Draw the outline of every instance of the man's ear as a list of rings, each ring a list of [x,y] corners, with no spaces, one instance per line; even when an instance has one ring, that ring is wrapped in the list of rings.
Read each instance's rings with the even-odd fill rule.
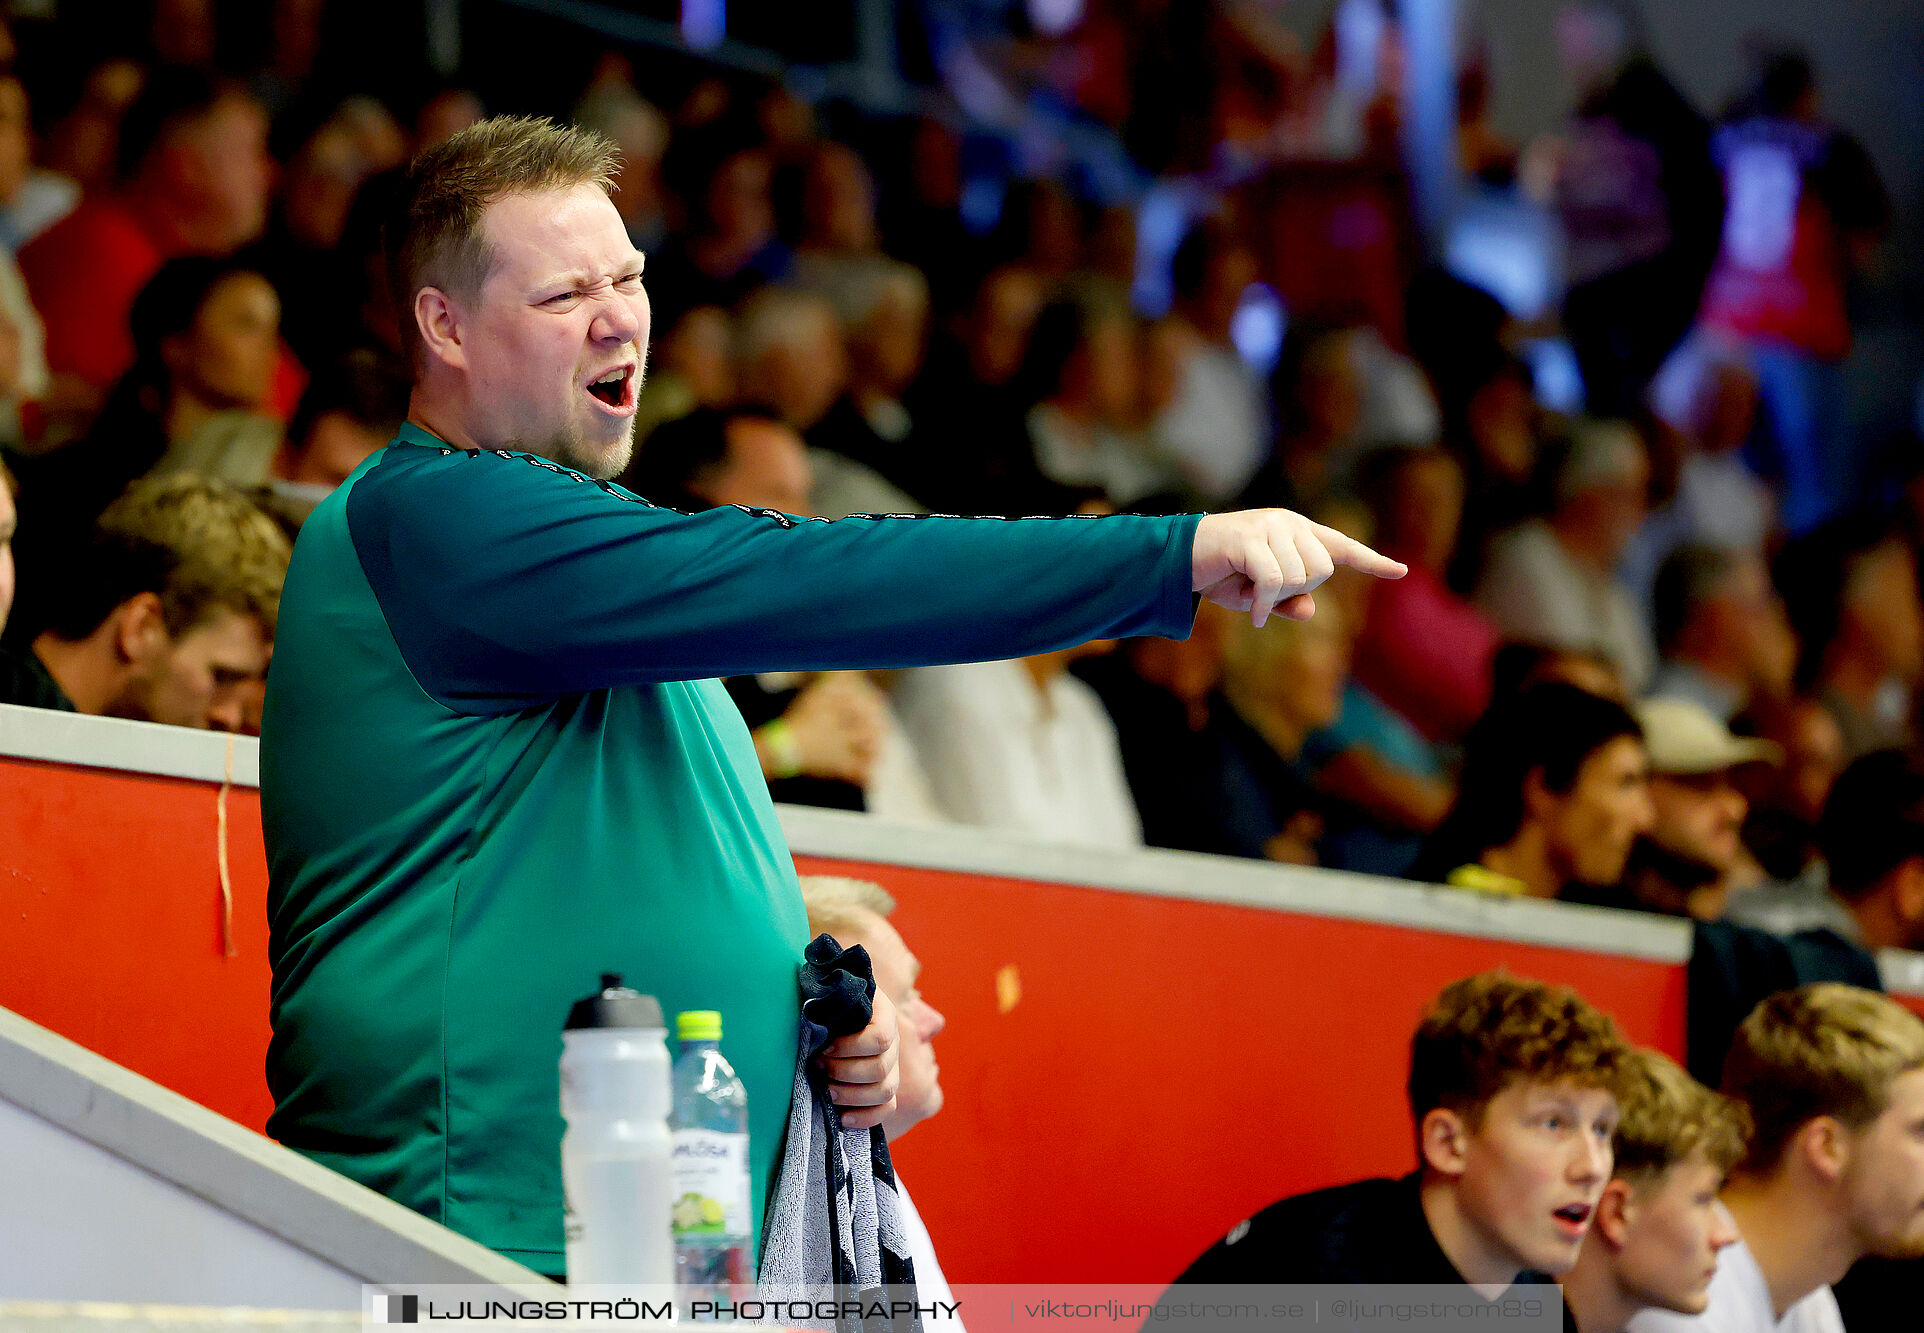
[[[1636,1193],[1629,1184],[1620,1178],[1613,1178],[1606,1186],[1599,1199],[1591,1228],[1591,1236],[1599,1236],[1614,1250],[1620,1251],[1626,1244],[1628,1230],[1634,1223],[1637,1211]]]
[[[1924,932],[1924,857],[1911,857],[1901,863],[1894,878],[1894,905],[1900,918],[1911,928],[1909,932],[1913,939]]]
[[[416,291],[412,314],[427,354],[455,369],[466,369],[465,351],[462,339],[463,312],[453,298],[439,288],[424,287]]]
[[[1807,1166],[1825,1183],[1834,1184],[1841,1179],[1849,1163],[1853,1146],[1849,1130],[1839,1121],[1829,1116],[1817,1116],[1806,1122],[1795,1131],[1791,1141],[1791,1151],[1800,1155]]]
[[[155,592],[143,591],[122,602],[110,615],[113,625],[111,641],[118,658],[126,665],[143,666],[165,651],[170,641],[160,599]]]
[[[1521,787],[1521,795],[1524,814],[1529,818],[1543,818],[1557,797],[1548,786],[1541,767],[1533,768],[1526,774]]]
[[[1419,1126],[1419,1147],[1424,1166],[1442,1175],[1454,1178],[1462,1175],[1466,1167],[1468,1144],[1468,1128],[1460,1114],[1448,1108],[1436,1107],[1425,1114]]]

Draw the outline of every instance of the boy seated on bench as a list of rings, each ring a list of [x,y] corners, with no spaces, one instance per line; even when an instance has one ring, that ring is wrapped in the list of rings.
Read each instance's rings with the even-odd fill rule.
[[[1750,1119],[1742,1105],[1701,1085],[1674,1062],[1654,1051],[1636,1050],[1629,1059],[1615,1149],[1615,1166],[1575,1266],[1563,1279],[1565,1299],[1581,1333],[1623,1333],[1632,1316],[1649,1307],[1694,1315],[1705,1310],[1720,1251],[1738,1239],[1735,1225],[1718,1198],[1724,1181],[1745,1152]]]
[[[1837,983],[1819,983],[1769,996],[1741,1023],[1723,1066],[1722,1091],[1746,1104],[1754,1126],[1747,1152],[1721,1193],[1739,1238],[1721,1255],[1703,1313],[1687,1316],[1648,1308],[1630,1321],[1630,1333],[1843,1333],[1843,1320],[1830,1286],[1865,1254],[1895,1259],[1924,1257],[1924,1020],[1885,995]]]
[[[1453,983],[1441,991],[1414,1036],[1407,1093],[1416,1124],[1419,1168],[1401,1179],[1369,1179],[1284,1199],[1237,1225],[1179,1276],[1178,1283],[1359,1283],[1467,1285],[1492,1301],[1516,1283],[1544,1283],[1572,1268],[1610,1175],[1622,1069],[1630,1049],[1611,1020],[1571,990],[1492,971]]]

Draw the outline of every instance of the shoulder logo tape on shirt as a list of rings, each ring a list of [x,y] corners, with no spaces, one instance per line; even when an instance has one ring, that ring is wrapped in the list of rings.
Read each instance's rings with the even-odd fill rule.
[[[522,461],[560,475],[595,486],[613,498],[628,502],[639,502],[650,508],[676,513],[685,513],[618,489],[610,482],[592,477],[531,453],[501,449],[482,451],[457,451],[447,447],[442,453],[464,452],[478,458],[484,452],[505,459]],[[1094,520],[1104,516],[1087,514],[1053,515],[977,515],[889,513],[881,514],[847,514],[844,519],[887,520],[966,517],[994,521],[1027,521],[1033,519],[1072,520]],[[809,516],[794,516],[775,510],[744,505],[730,505],[744,513],[771,520],[786,528],[793,528],[803,522],[814,523],[841,521]]]

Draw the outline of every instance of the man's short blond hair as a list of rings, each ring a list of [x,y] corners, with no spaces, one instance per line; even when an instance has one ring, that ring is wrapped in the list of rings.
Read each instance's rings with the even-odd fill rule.
[[[1488,1103],[1516,1081],[1569,1082],[1620,1093],[1625,1058],[1630,1049],[1612,1019],[1568,988],[1516,977],[1498,968],[1452,983],[1441,991],[1419,1025],[1413,1040],[1407,1095],[1419,1130],[1427,1112],[1440,1107],[1454,1111],[1475,1127]]]
[[[1887,1109],[1891,1081],[1924,1065],[1924,1020],[1885,995],[1838,983],[1819,983],[1769,996],[1740,1024],[1723,1066],[1722,1091],[1747,1105],[1755,1127],[1744,1169],[1758,1173],[1776,1168],[1799,1127],[1817,1116],[1834,1118],[1852,1129],[1862,1129]]]
[[[404,345],[412,357],[420,347],[413,311],[415,297],[423,287],[433,287],[461,299],[472,299],[480,290],[494,262],[482,227],[488,208],[505,197],[592,185],[609,192],[620,157],[610,140],[588,129],[558,125],[544,118],[503,116],[482,120],[419,154],[410,164],[400,199],[387,222],[384,243],[389,279]]]
[[[1699,1154],[1725,1175],[1744,1157],[1749,1134],[1750,1118],[1743,1104],[1700,1084],[1672,1060],[1658,1052],[1639,1048],[1626,1053],[1620,1094],[1620,1118],[1616,1139],[1614,1175],[1640,1188]]]
[[[176,639],[221,608],[258,619],[265,634],[273,636],[291,548],[279,526],[234,487],[190,474],[174,474],[135,481],[102,515],[97,524],[101,539],[127,548],[144,548],[160,554],[166,567],[158,594],[166,627]]]
[[[886,918],[896,907],[896,899],[878,884],[850,877],[810,875],[798,878],[807,914],[811,935],[858,932],[864,927],[863,914],[870,913]]]

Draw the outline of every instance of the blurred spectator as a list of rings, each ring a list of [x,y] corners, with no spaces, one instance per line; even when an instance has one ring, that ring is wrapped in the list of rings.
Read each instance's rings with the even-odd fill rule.
[[[346,296],[360,286],[359,255],[343,245],[356,198],[369,178],[405,165],[408,143],[397,121],[378,103],[366,97],[343,101],[294,153],[282,178],[279,204],[263,241],[248,252],[248,259],[259,266],[285,302],[284,328],[290,346],[306,364],[318,364],[341,354]]]
[[[1192,633],[1187,640],[1144,638],[1125,640],[1116,653],[1096,656],[1075,664],[1074,671],[1096,691],[1116,728],[1125,772],[1148,846],[1237,855],[1242,849],[1225,836],[1217,794],[1224,734],[1232,724],[1221,690],[1231,614],[1207,601],[1200,606]]]
[[[267,122],[262,108],[244,90],[194,70],[157,70],[126,115],[118,143],[116,187],[112,193],[85,198],[79,207],[23,249],[19,257],[35,304],[47,321],[47,355],[50,369],[102,390],[132,364],[135,352],[128,320],[135,296],[168,258],[187,255],[226,255],[259,236],[265,221],[272,166],[266,150]]]
[[[1828,929],[1868,950],[1924,948],[1924,759],[1914,752],[1891,749],[1873,752],[1854,761],[1838,778],[1823,811],[1817,834],[1828,868],[1827,887],[1807,883],[1741,896],[1732,903],[1731,919],[1784,935],[1812,929]]]
[[[734,359],[735,324],[728,311],[706,305],[687,311],[676,323],[652,337],[647,373],[637,396],[635,438],[645,440],[654,428],[700,407],[719,409],[732,405],[738,397]]]
[[[25,281],[11,255],[0,248],[0,447],[30,454],[42,446],[42,406],[50,391],[50,376],[46,360],[44,327],[30,300]]]
[[[1171,265],[1176,308],[1162,327],[1172,339],[1179,369],[1175,397],[1156,419],[1156,432],[1180,467],[1190,489],[1209,507],[1218,507],[1243,490],[1265,458],[1270,441],[1263,384],[1238,352],[1231,330],[1245,290],[1257,279],[1255,254],[1225,226],[1208,220],[1194,227],[1177,250]]]
[[[1750,807],[1743,834],[1745,843],[1770,878],[1799,893],[1822,892],[1827,873],[1817,841],[1817,826],[1835,781],[1847,763],[1842,734],[1828,710],[1814,700],[1802,697],[1779,702],[1768,701],[1742,721],[1759,737],[1775,742],[1785,755],[1781,767],[1740,770]],[[1757,899],[1756,894],[1741,896],[1731,909]]]
[[[1912,733],[1912,693],[1924,676],[1924,613],[1912,551],[1887,526],[1865,521],[1841,520],[1784,547],[1776,563],[1777,577],[1801,646],[1799,681],[1832,713],[1843,735],[1847,757],[1854,759],[1873,750],[1906,744]]]
[[[1326,828],[1318,850],[1320,863],[1333,868],[1394,877],[1406,875],[1420,853],[1424,837],[1434,831],[1451,807],[1454,791],[1437,752],[1412,725],[1355,680],[1346,682],[1337,718],[1308,738],[1305,757],[1314,769],[1314,787],[1325,798]]]
[[[1115,728],[1095,692],[1065,669],[1078,658],[1110,650],[1114,643],[1098,642],[1018,660],[923,668],[900,674],[893,695],[900,722],[925,770],[942,814],[960,824],[1024,833],[1049,842],[1111,848],[1142,846],[1142,826],[1126,781]]]
[[[1703,323],[1744,342],[1759,380],[1770,470],[1783,479],[1785,524],[1793,534],[1806,532],[1855,499],[1844,427],[1844,393],[1839,364],[1851,345],[1846,297],[1850,278],[1888,226],[1891,207],[1869,156],[1855,138],[1820,118],[1813,69],[1802,55],[1780,51],[1767,57],[1750,94],[1733,111],[1712,142],[1728,201],[1722,244],[1704,296]]]
[[[1030,497],[1009,497],[1032,513],[1061,512],[1070,507],[1059,496],[1095,490],[1116,507],[1130,507],[1178,485],[1176,469],[1139,426],[1137,388],[1142,365],[1135,318],[1121,295],[1092,287],[1048,305],[1036,319],[1019,379],[1031,404],[1025,419],[1036,468],[1058,494],[1052,497],[1046,489]]]
[[[1372,590],[1357,647],[1356,676],[1375,696],[1434,740],[1460,740],[1489,704],[1492,664],[1502,636],[1486,615],[1450,590],[1444,579],[1458,541],[1465,496],[1462,468],[1453,455],[1440,449],[1400,447],[1372,452],[1359,470],[1358,490],[1375,515],[1377,547],[1410,567],[1406,577]]]
[[[1829,868],[1830,889],[1846,904],[1857,929],[1842,933],[1871,950],[1887,948],[1914,950],[1924,947],[1924,759],[1914,752],[1885,750],[1862,757],[1841,773],[1825,806],[1818,836]]]
[[[0,73],[0,246],[14,252],[73,210],[79,199],[79,189],[72,180],[51,171],[34,169],[32,158],[32,131],[27,92],[17,75]]]
[[[29,510],[20,545],[30,612],[35,619],[52,611],[42,604],[41,570],[64,563],[99,515],[133,479],[155,472],[203,472],[246,487],[266,481],[282,444],[282,427],[256,410],[269,391],[278,359],[278,299],[263,277],[233,260],[191,256],[167,262],[141,291],[130,314],[137,361],[118,383],[85,437],[31,460],[22,460],[20,475]]]
[[[1708,149],[1709,126],[1644,50],[1639,35],[1624,29],[1619,5],[1566,4],[1558,21],[1566,62],[1579,82],[1580,97],[1555,176],[1555,200],[1567,237],[1569,286],[1562,318],[1583,375],[1588,409],[1596,415],[1627,415],[1640,406],[1644,387],[1693,322],[1715,245],[1721,201]]]
[[[1631,697],[1620,673],[1611,661],[1595,650],[1568,649],[1524,641],[1509,641],[1500,646],[1491,664],[1492,706],[1538,685],[1552,681],[1574,686],[1591,694],[1627,706]]]
[[[442,142],[482,119],[487,112],[479,95],[473,89],[457,84],[443,84],[429,89],[416,110],[413,128],[413,152],[418,153]]]
[[[929,316],[927,283],[919,272],[908,265],[870,255],[845,265],[830,292],[845,328],[849,375],[846,391],[807,435],[816,450],[863,465],[916,502],[914,509],[926,508],[921,495],[930,485],[925,444],[904,399],[923,365]],[[835,475],[823,476],[825,494],[818,494],[819,509],[828,518],[858,511],[858,496],[841,497]]]
[[[694,306],[713,305],[731,308],[758,287],[787,278],[792,267],[793,254],[778,236],[772,192],[773,163],[766,150],[751,145],[724,149],[717,137],[729,131],[717,129],[703,132],[685,131],[673,139],[663,166],[672,181],[681,181],[690,212],[688,232],[651,254],[647,281],[658,319],[666,325]]]
[[[752,295],[740,309],[736,323],[736,364],[741,397],[774,409],[785,424],[811,440],[825,438],[820,429],[849,384],[849,364],[840,320],[827,298],[793,287],[769,287]],[[921,506],[865,463],[846,455],[819,448],[812,453],[814,511],[833,518],[853,513],[915,512]]]
[[[1648,750],[1653,823],[1633,849],[1621,886],[1582,886],[1563,895],[1565,900],[1707,920],[1718,919],[1733,895],[1755,887],[1763,876],[1740,839],[1748,803],[1734,779],[1734,771],[1747,764],[1779,765],[1782,751],[1770,741],[1735,737],[1715,715],[1685,699],[1652,699],[1639,704],[1635,710]]]
[[[1759,701],[1784,700],[1792,689],[1798,648],[1782,601],[1772,586],[1761,554],[1686,545],[1673,552],[1658,573],[1654,596],[1657,645],[1663,661],[1649,687],[1650,696],[1689,699],[1726,722]]]
[[[923,497],[935,510],[964,513],[1012,512],[1021,509],[1020,498],[1042,485],[1026,441],[1020,374],[1035,323],[1047,300],[1047,286],[1035,271],[1010,264],[985,276],[955,330],[931,349],[930,364],[908,394],[907,407],[931,438],[923,450],[928,476]]]
[[[1412,877],[1498,893],[1556,898],[1570,886],[1607,887],[1620,881],[1634,840],[1653,825],[1648,764],[1637,721],[1622,705],[1559,682],[1549,682],[1497,700],[1468,738],[1456,804],[1427,844]]]
[[[1236,854],[1299,864],[1317,864],[1325,825],[1321,801],[1314,789],[1313,758],[1305,749],[1313,732],[1331,726],[1340,714],[1350,658],[1349,632],[1337,604],[1323,597],[1316,615],[1306,623],[1276,619],[1259,631],[1242,618],[1231,623],[1222,692],[1230,706],[1214,800],[1223,832]]]
[[[1691,446],[1681,462],[1673,508],[1681,519],[1679,540],[1732,548],[1760,548],[1772,531],[1775,505],[1769,490],[1741,459],[1741,450],[1752,434],[1758,407],[1758,379],[1740,352],[1708,337],[1689,340],[1670,358],[1651,387],[1651,404],[1659,417],[1687,438]]]
[[[1302,511],[1315,509],[1342,487],[1358,446],[1365,390],[1355,329],[1300,323],[1290,328],[1272,378],[1277,420],[1275,449],[1237,503],[1243,505],[1290,507]]]
[[[622,155],[612,197],[635,248],[650,253],[665,241],[669,232],[668,200],[661,172],[671,133],[667,118],[635,89],[632,66],[620,55],[604,53],[571,118],[578,126],[598,132],[614,142]]]
[[[147,81],[147,72],[132,58],[112,55],[89,68],[78,82],[78,95],[56,115],[44,141],[43,164],[49,172],[76,187],[60,217],[70,210],[82,194],[110,191],[115,185],[115,168],[122,121]]]
[[[317,371],[303,395],[288,429],[286,450],[277,467],[287,482],[334,489],[362,462],[393,439],[407,415],[411,378],[400,368],[368,349],[360,349]]]
[[[797,271],[804,280],[816,286],[834,286],[836,268],[873,256],[880,251],[874,179],[860,154],[846,144],[830,142],[817,145],[804,166],[802,185],[802,229],[796,252]]]
[[[89,546],[64,567],[35,574],[53,580],[52,618],[33,638],[0,656],[0,701],[233,732],[243,726],[246,687],[263,677],[290,549],[279,528],[234,489],[185,475],[139,482],[102,515]]]
[[[771,287],[751,295],[736,314],[735,359],[739,392],[745,400],[768,404],[793,429],[805,433],[820,422],[848,385],[848,368],[842,326],[833,306],[825,297],[793,287]]]
[[[1600,649],[1615,665],[1633,692],[1641,691],[1653,672],[1654,654],[1643,619],[1613,570],[1643,516],[1649,476],[1643,445],[1630,425],[1612,422],[1579,422],[1574,425],[1568,453],[1557,474],[1556,502],[1548,520],[1528,520],[1498,542],[1478,590],[1477,600],[1506,634],[1562,647]]]

